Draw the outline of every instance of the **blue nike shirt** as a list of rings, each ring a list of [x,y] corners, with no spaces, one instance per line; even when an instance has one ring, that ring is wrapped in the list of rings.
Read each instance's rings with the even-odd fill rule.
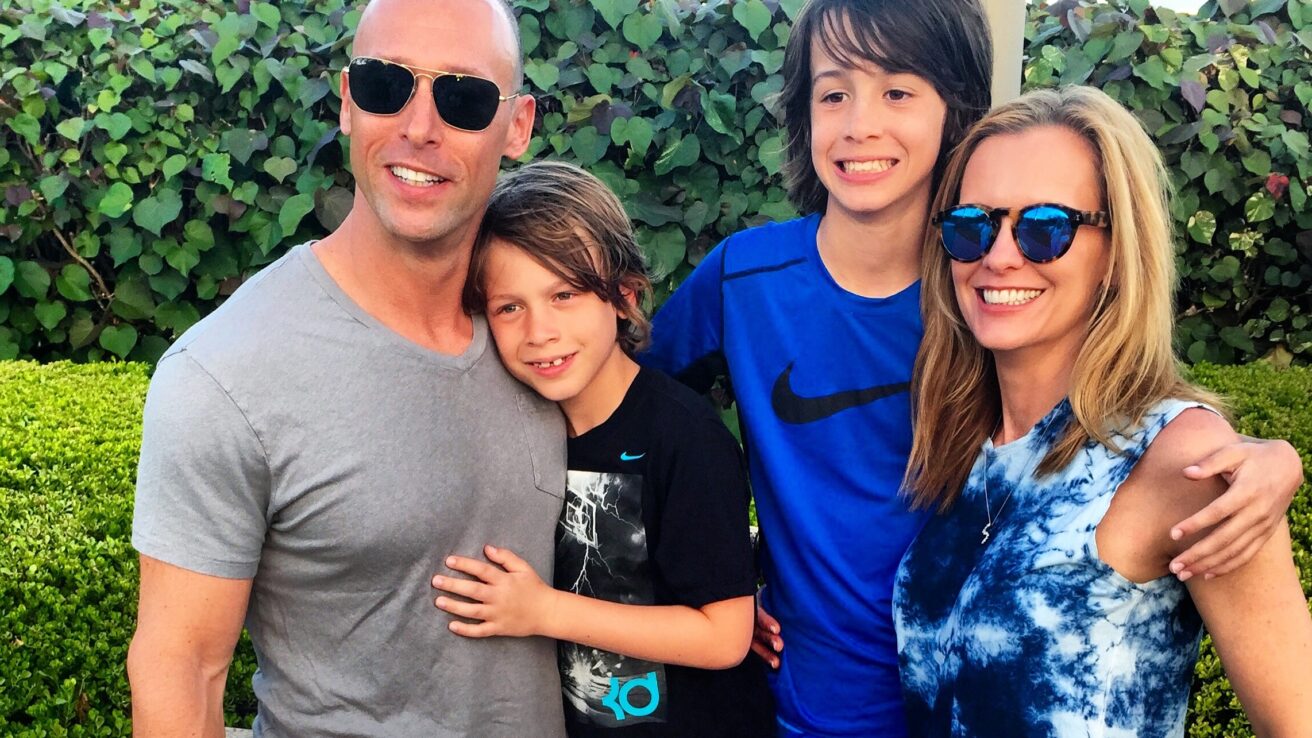
[[[918,283],[882,300],[857,296],[837,285],[820,260],[816,240],[818,215],[736,233],[716,247],[654,317],[653,347],[638,359],[704,392],[719,375],[727,374],[738,405],[759,521],[764,539],[765,608],[781,622],[784,642],[780,669],[773,677],[781,736],[906,736],[891,604],[892,585],[897,564],[929,513],[912,512],[898,491],[912,442],[908,385],[922,332]]]

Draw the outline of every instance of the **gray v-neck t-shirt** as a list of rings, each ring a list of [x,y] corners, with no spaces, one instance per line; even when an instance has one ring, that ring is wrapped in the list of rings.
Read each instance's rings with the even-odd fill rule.
[[[565,485],[565,429],[559,410],[510,377],[498,360],[484,320],[476,315],[473,341],[460,356],[442,355],[408,341],[367,314],[337,286],[307,244],[297,247],[244,284],[223,306],[182,335],[160,360],[147,397],[132,542],[140,553],[186,569],[218,577],[254,579],[246,620],[261,666],[252,681],[259,704],[257,736],[563,736],[555,641],[539,638],[463,639],[447,630],[450,616],[434,608],[430,579],[450,553],[480,558],[484,543],[508,547],[524,557],[548,583],[552,580],[554,532]]]

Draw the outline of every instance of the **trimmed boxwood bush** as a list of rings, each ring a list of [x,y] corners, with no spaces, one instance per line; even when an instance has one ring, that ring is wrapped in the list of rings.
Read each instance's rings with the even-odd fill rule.
[[[0,362],[0,619],[0,735],[14,738],[46,736],[127,736],[130,732],[130,713],[125,664],[127,646],[135,626],[137,559],[129,543],[136,464],[140,443],[142,406],[148,381],[147,367],[141,364],[41,365],[25,362]],[[246,643],[230,676],[230,717],[249,720],[255,708],[249,685],[254,659]]]
[[[0,362],[0,527],[5,541],[0,556],[0,717],[0,735],[30,738],[41,736],[127,736],[130,729],[125,657],[135,621],[137,563],[129,542],[135,469],[140,437],[141,409],[148,381],[145,365]],[[1266,364],[1227,367],[1201,366],[1193,373],[1197,380],[1232,397],[1237,428],[1244,433],[1289,439],[1303,454],[1305,470],[1312,476],[1312,407],[1312,368],[1277,370]],[[1191,706],[1190,736],[1252,735],[1208,640],[1198,664]],[[225,707],[230,725],[249,725],[255,710],[250,684],[255,659],[244,637],[229,675]],[[1312,594],[1312,497],[1305,486],[1290,512],[1296,558],[1305,594]]]

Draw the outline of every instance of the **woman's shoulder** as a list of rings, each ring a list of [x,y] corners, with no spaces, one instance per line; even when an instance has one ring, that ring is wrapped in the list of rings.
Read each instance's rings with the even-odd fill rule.
[[[1167,518],[1182,520],[1208,504],[1225,490],[1225,480],[1217,476],[1194,481],[1184,475],[1184,469],[1198,462],[1215,451],[1238,440],[1238,436],[1224,417],[1205,404],[1170,401],[1174,404],[1162,418],[1165,422],[1146,448],[1127,485],[1144,496],[1143,502],[1156,509]]]

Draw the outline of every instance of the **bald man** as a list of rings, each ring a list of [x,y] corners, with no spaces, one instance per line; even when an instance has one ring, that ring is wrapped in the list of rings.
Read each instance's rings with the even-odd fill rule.
[[[341,128],[348,135],[356,188],[353,210],[338,230],[317,243],[300,245],[243,285],[220,309],[185,333],[161,359],[146,404],[132,543],[142,556],[138,626],[127,658],[137,736],[222,736],[225,677],[244,621],[260,661],[252,686],[259,701],[256,736],[559,736],[563,721],[554,642],[543,639],[461,640],[433,606],[429,579],[451,553],[477,557],[488,540],[521,551],[546,581],[552,581],[553,533],[564,490],[564,427],[557,409],[510,378],[496,358],[484,320],[462,312],[460,298],[475,233],[503,157],[520,157],[528,145],[534,114],[533,97],[515,94],[522,81],[514,16],[500,0],[375,0],[364,11],[342,85]]]

